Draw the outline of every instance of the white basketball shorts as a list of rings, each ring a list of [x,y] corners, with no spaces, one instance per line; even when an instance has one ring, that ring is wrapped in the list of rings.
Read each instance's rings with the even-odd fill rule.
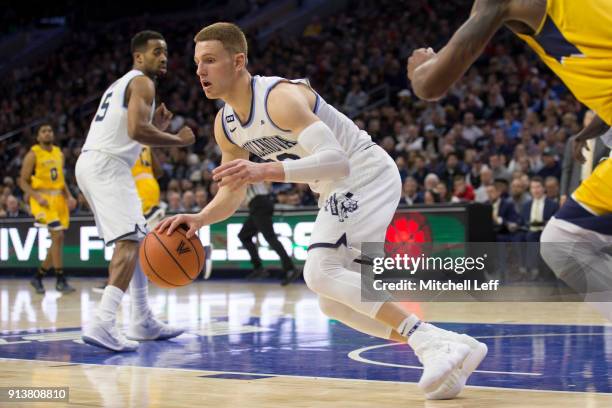
[[[119,240],[131,240],[138,241],[142,239],[146,233],[145,219],[142,213],[142,206],[129,165],[118,158],[102,152],[89,150],[81,153],[77,161],[75,171],[78,186],[85,197],[94,215],[99,235],[104,241],[107,246]]]

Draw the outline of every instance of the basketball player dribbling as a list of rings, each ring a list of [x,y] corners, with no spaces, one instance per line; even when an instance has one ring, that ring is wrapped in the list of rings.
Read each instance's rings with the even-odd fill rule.
[[[213,176],[221,187],[212,201],[199,214],[180,214],[164,220],[155,230],[170,233],[182,223],[189,225],[188,236],[193,236],[200,227],[218,222],[231,216],[244,199],[247,184],[268,181],[309,183],[311,188],[320,194],[319,211],[312,234],[303,276],[308,287],[319,295],[320,307],[324,313],[362,332],[382,338],[409,343],[425,367],[419,385],[428,398],[451,398],[460,392],[467,378],[486,355],[486,346],[470,337],[443,330],[423,321],[391,302],[362,302],[360,268],[354,261],[362,242],[384,242],[386,230],[394,214],[401,196],[401,182],[397,167],[392,159],[347,117],[328,104],[303,80],[293,81],[277,77],[251,76],[247,69],[247,43],[241,28],[229,23],[216,23],[202,29],[194,38],[196,44],[194,58],[202,88],[209,99],[222,99],[226,105],[217,114],[214,127],[215,138],[222,151],[222,164],[214,170]],[[255,163],[248,160],[251,152],[268,162]]]
[[[94,215],[99,234],[107,246],[114,243],[115,247],[109,267],[109,279],[94,317],[84,328],[82,338],[85,343],[115,351],[132,351],[137,349],[138,341],[167,339],[180,335],[184,330],[162,323],[153,316],[147,301],[148,282],[139,265],[138,258],[139,241],[144,237],[146,230],[141,204],[131,170],[141,152],[143,144],[154,146],[184,146],[192,144],[196,138],[190,128],[184,126],[176,135],[165,132],[173,115],[162,105],[155,110],[155,79],[166,73],[167,55],[167,45],[161,34],[151,31],[144,31],[135,35],[132,40],[133,69],[112,84],[104,93],[76,165],[76,176],[79,187],[87,200]],[[131,316],[128,340],[116,327],[116,313],[128,284],[130,288],[131,306]]]
[[[438,53],[426,48],[417,49],[408,60],[408,75],[417,96],[429,100],[440,99],[479,56],[495,32],[505,25],[525,41],[549,68],[558,75],[578,100],[596,113],[595,119],[577,135],[573,155],[582,162],[582,151],[588,139],[603,135],[602,140],[607,146],[612,147],[612,138],[608,132],[612,123],[612,50],[609,45],[612,34],[612,9],[608,0],[536,0],[532,1],[514,0],[476,0],[469,18]],[[612,321],[612,213],[612,158],[608,158],[597,166],[546,225],[541,237],[541,255],[556,275],[574,289],[586,295],[584,299]]]

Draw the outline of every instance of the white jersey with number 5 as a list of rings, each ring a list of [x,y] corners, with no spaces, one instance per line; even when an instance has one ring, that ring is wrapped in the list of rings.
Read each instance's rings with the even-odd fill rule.
[[[131,80],[136,77],[145,75],[141,70],[131,70],[111,85],[104,93],[101,99],[99,107],[94,116],[82,151],[98,151],[120,159],[126,163],[131,168],[136,161],[142,149],[142,145],[128,136],[126,92]],[[151,113],[151,120],[154,110],[154,101]]]
[[[252,95],[250,115],[245,123],[241,123],[230,105],[226,104],[222,112],[222,120],[224,132],[229,141],[262,159],[271,161],[294,160],[309,155],[297,142],[299,134],[284,130],[277,126],[270,118],[267,111],[267,101],[270,91],[281,82],[290,82],[310,87],[306,80],[289,80],[279,77],[273,77],[253,76],[251,81]],[[347,154],[353,171],[355,164],[351,160],[355,154],[373,145],[371,138],[365,131],[359,129],[354,122],[323,100],[316,92],[316,101],[313,111],[332,131],[341,146]],[[324,196],[330,193],[332,182],[314,182],[309,184],[312,190]]]

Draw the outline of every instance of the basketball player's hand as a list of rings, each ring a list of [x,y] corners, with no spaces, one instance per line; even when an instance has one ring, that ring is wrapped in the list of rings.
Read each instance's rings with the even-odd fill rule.
[[[48,207],[48,201],[38,193],[35,193],[32,197],[36,200],[39,205],[43,207]]]
[[[155,111],[153,119],[153,125],[161,131],[165,131],[168,127],[173,116],[173,113],[169,111],[163,102]]]
[[[587,141],[585,140],[580,139],[580,137],[576,137],[573,144],[573,156],[575,160],[582,164],[584,164],[586,160],[583,154],[583,149],[586,149],[586,152],[590,150],[588,146]]]
[[[191,128],[187,126],[183,126],[177,134],[181,142],[181,145],[184,146],[192,145],[195,141],[195,136]]]
[[[171,235],[176,228],[183,224],[187,225],[189,229],[186,234],[187,238],[190,238],[196,235],[196,233],[203,225],[203,223],[199,215],[200,214],[178,214],[165,219],[156,226],[155,231],[158,233],[163,233],[167,228],[167,235]]]
[[[421,49],[416,49],[408,59],[407,64],[408,80],[412,81],[414,77],[414,71],[420,66],[431,59],[436,55],[432,48],[419,48]]]
[[[68,206],[70,211],[75,209],[77,205],[77,201],[74,197],[70,196],[69,196],[67,200]]]
[[[236,190],[248,183],[255,183],[264,181],[264,173],[262,163],[255,163],[248,160],[241,159],[237,159],[221,165],[213,170],[213,180],[218,182],[220,187],[226,186],[230,188],[230,190]]]

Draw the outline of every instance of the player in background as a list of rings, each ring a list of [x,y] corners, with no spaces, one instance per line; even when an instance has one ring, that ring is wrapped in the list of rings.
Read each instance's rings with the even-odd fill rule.
[[[139,156],[131,170],[135,183],[138,195],[142,203],[142,210],[148,231],[155,228],[165,215],[165,209],[161,206],[160,195],[160,187],[157,179],[163,176],[163,171],[156,156],[151,147],[147,146],[143,146]],[[102,293],[108,284],[108,280],[102,285],[91,290]]]
[[[311,236],[311,243],[304,268],[304,277],[309,288],[318,294],[320,306],[324,313],[362,332],[379,337],[409,343],[425,367],[419,385],[429,398],[438,398],[444,383],[456,368],[462,367],[471,373],[486,354],[486,346],[470,337],[446,331],[424,322],[392,301],[367,302],[361,301],[361,284],[360,265],[354,261],[360,257],[361,242],[384,242],[387,228],[396,210],[401,194],[401,182],[397,167],[392,159],[347,117],[328,104],[303,80],[292,81],[277,77],[251,76],[247,69],[247,43],[241,28],[229,23],[216,23],[202,29],[195,37],[194,59],[201,85],[207,98],[224,100],[225,105],[216,116],[214,127],[215,138],[222,151],[222,165],[213,170],[213,177],[221,187],[211,202],[198,214],[183,214],[166,219],[158,226],[157,231],[172,231],[183,223],[189,225],[188,236],[193,236],[200,227],[216,223],[229,217],[236,211],[245,197],[247,185],[265,181],[308,183],[312,189],[320,194],[319,211]],[[267,162],[257,163],[249,161],[249,153],[256,155]]]
[[[455,82],[459,80],[480,55],[494,34],[504,25],[528,44],[547,66],[558,75],[578,100],[596,113],[595,119],[577,135],[574,150],[576,157],[581,158],[581,152],[588,139],[604,135],[602,139],[608,146],[612,146],[612,138],[607,132],[612,124],[612,49],[609,45],[612,34],[612,9],[608,0],[586,0],[582,1],[564,0],[476,0],[467,21],[457,30],[447,44],[436,53],[430,48],[421,48],[414,51],[407,64],[408,76],[416,95],[423,99],[432,101],[442,98]],[[556,275],[577,291],[586,294],[585,299],[612,321],[612,297],[612,256],[609,251],[612,244],[612,157],[597,166],[547,224],[541,236],[541,254]]]
[[[132,37],[131,46],[133,61],[133,69],[113,83],[103,94],[98,110],[95,114],[76,166],[77,181],[94,215],[99,234],[107,245],[116,244],[109,267],[109,283],[105,288],[95,315],[83,330],[82,339],[88,344],[116,351],[132,351],[137,349],[138,342],[132,340],[158,340],[171,338],[181,334],[183,330],[164,324],[154,317],[148,304],[148,281],[139,266],[138,257],[139,242],[147,232],[141,204],[131,170],[141,153],[142,145],[157,146],[186,146],[194,143],[195,137],[190,128],[184,126],[176,135],[165,132],[173,115],[162,105],[155,110],[155,80],[166,73],[167,59],[167,45],[162,35],[152,31],[143,31]],[[129,340],[119,331],[116,322],[117,309],[129,284],[131,301],[130,324],[128,331]]]
[[[38,143],[33,146],[24,158],[19,179],[19,186],[29,198],[31,214],[35,219],[35,226],[48,229],[51,237],[51,246],[48,251],[45,259],[38,269],[31,282],[37,293],[44,295],[45,291],[42,281],[43,277],[53,268],[56,276],[56,290],[66,293],[74,291],[73,287],[68,284],[63,268],[63,252],[64,232],[69,226],[69,210],[76,208],[76,201],[65,183],[64,172],[64,157],[59,147],[54,145],[54,132],[51,124],[45,123],[38,128],[36,139]]]

